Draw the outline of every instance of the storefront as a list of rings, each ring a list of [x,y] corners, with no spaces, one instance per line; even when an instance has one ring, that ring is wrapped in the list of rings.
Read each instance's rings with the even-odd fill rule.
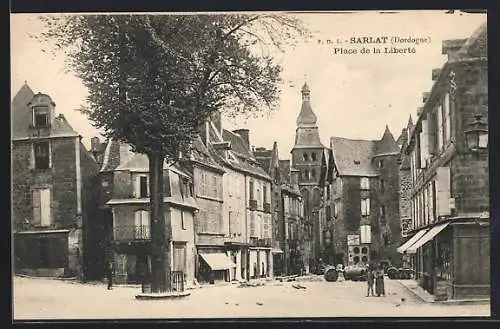
[[[231,259],[223,249],[218,250],[210,249],[198,249],[197,266],[197,278],[199,282],[212,283],[219,281],[224,281],[228,282],[231,281],[231,275],[237,267],[236,263],[231,260]]]
[[[398,249],[399,252],[411,255],[413,268],[415,272],[415,278],[421,287],[435,296],[436,300],[484,298],[489,298],[490,292],[489,221],[484,219],[455,218],[444,222],[438,223],[432,227],[421,230]]]
[[[19,232],[14,235],[14,243],[15,269],[16,273],[41,276],[64,276],[69,269],[68,240],[69,230],[49,230],[45,231],[35,231]]]
[[[250,247],[249,250],[249,256],[250,274],[249,272],[250,279],[262,278],[271,276],[271,266],[272,262],[271,257],[271,248],[259,247]]]

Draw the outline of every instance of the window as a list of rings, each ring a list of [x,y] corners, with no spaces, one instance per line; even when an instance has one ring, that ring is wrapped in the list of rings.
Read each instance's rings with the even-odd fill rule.
[[[451,139],[451,128],[450,107],[450,96],[447,92],[444,96],[443,103],[443,123],[444,135],[443,142],[446,143]]]
[[[146,176],[140,176],[140,198],[145,198],[149,197],[148,188],[148,177]]]
[[[390,237],[388,233],[384,233],[383,240],[384,240],[384,244],[385,246],[389,246],[390,244]]]
[[[173,271],[181,271],[185,273],[186,271],[187,262],[186,251],[186,245],[183,243],[174,243],[173,246]]]
[[[369,178],[367,177],[362,177],[360,180],[360,188],[363,190],[368,190],[370,189],[369,184]]]
[[[38,142],[34,144],[34,159],[35,169],[49,169],[51,164],[50,148],[50,144],[49,141],[45,141],[41,142]]]
[[[233,191],[231,190],[233,190],[232,181],[231,177],[228,177],[227,181],[227,185],[228,195],[231,196],[233,195]]]
[[[307,153],[303,153],[303,161],[308,161],[308,154]]]
[[[185,220],[184,211],[181,210],[180,212],[181,222],[181,226],[182,230],[186,230]]]
[[[51,195],[51,188],[40,188],[32,191],[33,220],[33,224],[39,226],[50,226],[52,223]]]
[[[134,216],[135,225],[134,232],[134,238],[137,239],[149,239],[150,237],[150,228],[149,211],[142,209],[140,210],[135,211]]]
[[[370,199],[368,198],[364,198],[366,199],[361,199],[361,215],[364,216],[369,216],[370,214]]]
[[[207,196],[207,177],[206,173],[203,172],[202,174],[201,185],[201,194],[205,196]]]
[[[267,200],[267,186],[264,185],[263,188],[263,202],[265,205],[268,201]]]
[[[316,161],[316,153],[311,153],[311,159],[312,161]]]
[[[253,181],[250,181],[249,184],[249,192],[250,200],[254,200],[254,185]]]
[[[335,218],[338,217],[339,208],[339,204],[337,200],[336,200],[333,205],[334,215]]]
[[[214,174],[214,176],[212,176],[212,185],[213,183],[212,191],[213,195],[212,196],[216,198],[218,197],[218,185],[217,187],[218,182],[217,178]]]
[[[331,199],[331,190],[330,185],[327,185],[326,188],[326,199],[329,200]]]
[[[304,180],[309,180],[310,178],[309,170],[305,170],[304,173]]]
[[[49,125],[49,107],[47,106],[36,106],[38,107],[34,107],[33,112],[34,110],[34,126],[38,128],[45,127]]]
[[[380,179],[380,186],[381,192],[384,192],[385,190],[385,181],[382,179]]]
[[[313,169],[311,169],[311,176],[313,179],[316,178],[316,171],[313,167]]]
[[[444,131],[443,126],[443,112],[442,103],[440,103],[437,109],[437,133],[436,137],[437,145],[437,152],[439,155],[441,148],[442,150],[443,142]]]
[[[383,168],[384,165],[384,161],[382,160],[378,160],[378,168]]]
[[[381,205],[380,210],[380,216],[381,218],[385,218],[386,216],[386,210],[385,205]]]
[[[228,211],[228,220],[229,232],[229,236],[232,236],[234,231],[235,231],[233,225],[235,224],[232,221],[232,211]]]
[[[253,212],[251,212],[250,217],[250,236],[252,237],[256,237],[256,228],[255,217],[255,213]]]

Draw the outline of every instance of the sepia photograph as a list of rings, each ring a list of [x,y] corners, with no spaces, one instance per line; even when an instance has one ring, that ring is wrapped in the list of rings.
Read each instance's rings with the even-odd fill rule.
[[[12,316],[14,321],[122,319],[193,319],[395,317],[490,317],[490,230],[487,11],[417,10],[412,11],[223,12],[51,13],[10,14],[11,140]]]

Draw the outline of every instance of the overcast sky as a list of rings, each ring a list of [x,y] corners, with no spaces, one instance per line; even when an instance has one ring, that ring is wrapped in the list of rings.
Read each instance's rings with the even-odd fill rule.
[[[417,108],[422,105],[422,93],[430,90],[432,85],[431,76],[432,69],[441,67],[446,59],[441,50],[443,40],[468,37],[487,19],[485,14],[446,14],[442,11],[415,11],[392,14],[381,14],[373,12],[347,13],[318,13],[298,14],[314,33],[314,38],[307,43],[302,42],[277,58],[283,66],[282,78],[284,82],[279,108],[269,116],[256,119],[224,121],[226,129],[249,128],[252,145],[270,148],[277,140],[281,159],[287,159],[294,142],[296,119],[301,103],[300,89],[306,80],[311,90],[311,104],[318,118],[318,124],[323,145],[329,146],[329,137],[334,136],[364,139],[377,139],[381,137],[386,123],[397,139],[402,128],[406,126],[410,113],[415,120]],[[62,58],[55,59],[42,51],[39,43],[29,38],[29,34],[40,32],[41,26],[35,14],[12,14],[11,19],[11,87],[13,96],[26,80],[34,91],[48,93],[57,104],[55,112],[64,114],[70,123],[84,138],[84,144],[89,145],[90,138],[99,134],[86,118],[75,110],[85,102],[86,89],[74,75],[64,73]],[[343,47],[359,50],[357,55],[333,55],[333,45],[326,44],[327,38],[333,41],[338,38],[342,40],[363,36],[381,36],[407,38],[429,38],[430,43],[415,46],[416,52],[411,54],[358,54],[363,45],[347,45]],[[402,43],[401,48],[411,45]]]

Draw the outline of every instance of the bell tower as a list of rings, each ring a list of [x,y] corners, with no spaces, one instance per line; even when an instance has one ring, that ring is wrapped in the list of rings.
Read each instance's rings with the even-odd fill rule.
[[[311,91],[306,82],[301,89],[302,99],[302,103],[300,111],[296,121],[297,126],[294,146],[291,151],[291,163],[293,168],[297,170],[299,174],[298,183],[302,196],[304,204],[304,220],[312,224],[312,231],[308,243],[304,244],[309,246],[304,252],[309,254],[310,263],[309,267],[311,271],[318,265],[321,249],[321,239],[322,231],[320,218],[321,200],[322,190],[319,185],[321,169],[321,161],[326,148],[321,142],[317,124],[317,118],[312,109],[311,102]]]

